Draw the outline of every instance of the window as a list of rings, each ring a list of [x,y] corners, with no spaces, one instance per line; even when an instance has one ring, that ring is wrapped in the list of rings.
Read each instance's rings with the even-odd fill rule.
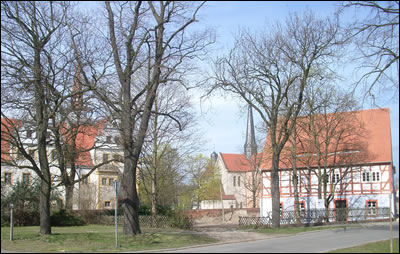
[[[305,202],[299,202],[300,216],[305,216]]]
[[[109,178],[109,185],[112,186],[114,181],[114,179],[113,178]]]
[[[239,187],[240,185],[240,176],[238,176],[238,181],[237,179],[238,185]]]
[[[236,176],[233,176],[233,186],[236,186]]]
[[[12,180],[11,177],[12,176],[11,173],[5,173],[4,176],[4,182],[7,184],[11,184],[12,181],[10,180]]]
[[[372,172],[372,181],[380,181],[380,173],[378,172]]]
[[[57,160],[58,155],[57,157],[57,152],[54,148],[54,150],[52,150],[51,155],[51,160],[54,160],[52,161]]]
[[[109,156],[108,158],[109,154],[105,153],[103,155],[103,162],[109,161],[108,160]]]
[[[105,201],[105,207],[110,207],[111,205],[110,201]]]
[[[49,132],[46,132],[46,139],[50,139],[51,135],[51,132],[47,131]]]
[[[102,178],[102,185],[106,185],[107,183],[107,178]]]
[[[335,173],[333,174],[332,183],[338,183],[340,180],[340,174],[339,173]]]
[[[32,138],[32,135],[33,131],[29,129],[26,131],[26,134],[27,138]]]
[[[280,215],[282,218],[283,214],[283,203],[280,203]]]
[[[362,175],[362,181],[365,182],[369,182],[370,180],[370,173],[368,172],[363,172]]]
[[[371,216],[376,216],[377,214],[377,209],[376,211],[377,206],[377,202],[375,201],[368,201],[367,204],[367,212],[368,210],[367,214]]]
[[[109,143],[111,143],[112,137],[113,136],[107,136],[106,138],[106,142]]]
[[[22,180],[23,183],[26,184],[30,184],[30,174],[28,173],[23,173]]]

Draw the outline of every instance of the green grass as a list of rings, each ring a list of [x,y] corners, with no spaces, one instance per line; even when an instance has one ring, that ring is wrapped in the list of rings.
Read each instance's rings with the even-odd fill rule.
[[[339,249],[328,253],[390,253],[390,240],[386,240],[384,241],[380,241],[372,243],[370,243],[358,246],[349,248]],[[399,253],[399,238],[394,238],[393,241],[393,253]]]
[[[133,251],[181,247],[193,245],[212,243],[217,241],[215,239],[181,230],[168,229],[164,230],[150,229],[142,229],[142,234],[132,237],[123,235],[121,226],[119,229],[118,241],[119,247],[115,250],[115,234],[113,226],[91,225],[86,226],[72,227],[52,227],[52,235],[40,236],[38,226],[24,227],[14,227],[14,240],[9,242],[9,227],[2,227],[1,234],[1,241],[2,249],[17,251],[42,252],[110,252]]]
[[[326,230],[341,229],[355,227],[360,227],[356,225],[346,226],[340,225],[342,226],[334,225],[332,226],[320,226],[306,227],[302,226],[296,227],[290,227],[272,228],[268,228],[250,229],[249,231],[266,234],[277,235],[295,234],[305,232],[307,232],[319,230]]]

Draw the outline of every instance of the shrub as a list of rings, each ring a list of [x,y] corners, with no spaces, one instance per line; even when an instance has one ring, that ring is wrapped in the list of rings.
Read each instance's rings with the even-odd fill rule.
[[[13,215],[14,225],[21,226],[31,226],[40,225],[40,214],[39,210],[40,194],[40,180],[34,178],[31,184],[27,184],[19,181],[10,187],[9,191],[3,194],[3,189],[2,187],[1,206],[1,225],[9,225],[10,221],[10,204],[14,204]],[[53,189],[50,197],[52,202],[59,200],[60,193]]]
[[[50,218],[52,227],[53,226],[80,226],[85,225],[85,223],[81,216],[76,216],[70,213],[63,209],[61,209],[53,214]]]
[[[169,217],[169,222],[171,227],[174,227],[182,229],[192,229],[193,227],[193,219],[189,216],[186,214],[185,214],[183,210],[178,209],[171,212],[171,214]]]

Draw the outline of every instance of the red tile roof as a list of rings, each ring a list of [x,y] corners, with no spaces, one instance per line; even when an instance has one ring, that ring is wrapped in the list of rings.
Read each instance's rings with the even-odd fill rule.
[[[228,172],[247,172],[253,170],[250,166],[250,162],[244,154],[243,154],[242,154],[220,153],[220,155]],[[258,153],[260,154],[257,154],[257,160],[260,160],[262,153]]]
[[[357,164],[380,163],[388,163],[392,162],[392,150],[390,120],[390,113],[387,107],[382,109],[373,109],[339,113],[326,115],[329,120],[335,117],[341,117],[341,124],[336,128],[340,129],[344,125],[342,129],[345,136],[340,143],[331,139],[331,144],[328,148],[329,155],[328,158],[328,165],[332,165],[336,158],[336,165],[341,164]],[[310,134],[301,129],[301,124],[309,119],[305,117],[301,117],[296,123],[299,136],[296,147],[297,153],[297,167],[317,167],[317,163],[316,156],[305,156],[307,152],[309,154],[315,153],[315,146],[309,143]],[[291,143],[287,141],[280,157],[280,168],[292,168],[292,161],[290,157]],[[264,149],[264,160],[261,166],[262,169],[272,169],[272,161],[271,142],[268,135]],[[316,126],[323,123],[323,115],[316,115]],[[319,134],[319,143],[323,145],[322,138],[323,134]],[[337,149],[331,149],[337,145]]]
[[[7,140],[10,138],[9,133],[14,131],[15,129],[19,129],[21,125],[21,122],[15,119],[11,119],[1,118],[1,161],[9,161],[10,159],[10,142]]]

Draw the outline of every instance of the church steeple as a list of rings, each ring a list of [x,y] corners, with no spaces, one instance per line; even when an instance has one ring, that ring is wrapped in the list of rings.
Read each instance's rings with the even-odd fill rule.
[[[76,70],[74,77],[74,83],[72,89],[72,93],[74,94],[72,97],[72,106],[75,111],[81,111],[83,108],[83,96],[81,92],[82,92],[82,87],[80,73],[80,67],[81,66],[77,65]]]
[[[247,124],[246,135],[246,140],[244,146],[244,154],[245,154],[247,158],[251,158],[251,156],[257,153],[257,147],[255,137],[254,123],[253,121],[252,108],[250,104],[249,103],[248,108]]]

